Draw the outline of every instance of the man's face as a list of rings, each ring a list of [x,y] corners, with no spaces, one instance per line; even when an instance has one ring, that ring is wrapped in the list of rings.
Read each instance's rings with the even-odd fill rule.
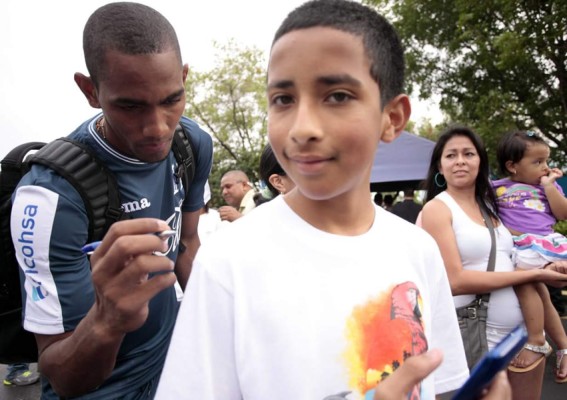
[[[170,151],[175,128],[185,108],[185,92],[184,83],[188,67],[182,66],[175,51],[144,55],[129,55],[114,51],[108,51],[106,57],[106,66],[98,87],[96,98],[104,113],[106,138],[114,147],[124,154],[145,162],[155,162],[163,160]]]
[[[233,207],[238,208],[240,205],[243,198],[246,193],[250,188],[246,181],[234,175],[223,176],[220,183],[221,193],[223,198],[227,204]]]
[[[381,110],[379,86],[370,76],[370,63],[365,53],[361,38],[349,33],[326,27],[316,27],[289,32],[276,41],[272,48],[268,70],[268,129],[269,139],[277,159],[303,195],[313,200],[326,200],[354,191],[367,194],[370,170],[377,146],[382,136],[384,115]]]

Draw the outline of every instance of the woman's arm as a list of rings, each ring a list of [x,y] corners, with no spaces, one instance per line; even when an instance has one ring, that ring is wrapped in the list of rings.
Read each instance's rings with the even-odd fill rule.
[[[438,245],[446,268],[451,289],[453,295],[489,293],[497,289],[535,281],[553,281],[565,279],[565,275],[549,269],[544,270],[538,269],[522,271],[500,272],[471,271],[463,269],[461,259],[452,225],[452,216],[448,207],[442,202],[438,200],[432,200],[425,205],[422,212],[422,227],[434,238]]]

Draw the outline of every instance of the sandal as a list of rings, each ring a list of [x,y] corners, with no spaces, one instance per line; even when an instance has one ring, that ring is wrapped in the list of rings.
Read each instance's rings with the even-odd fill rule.
[[[511,365],[508,366],[508,370],[512,372],[523,373],[528,372],[534,369],[546,358],[552,353],[552,349],[549,343],[545,342],[545,344],[541,346],[534,345],[527,343],[523,346],[523,348],[536,353],[544,355],[531,364],[525,367],[518,367]],[[565,353],[562,353],[561,357],[562,359],[563,354],[567,354],[567,350],[565,350]]]
[[[566,376],[562,378],[559,377],[558,374],[561,368],[561,363],[563,359],[564,356],[567,355],[567,349],[556,350],[556,373],[555,382],[558,383],[567,383],[567,376]]]

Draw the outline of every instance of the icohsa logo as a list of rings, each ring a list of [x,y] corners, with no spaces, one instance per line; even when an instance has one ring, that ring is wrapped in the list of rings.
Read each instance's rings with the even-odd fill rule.
[[[23,217],[21,221],[21,230],[20,235],[15,241],[15,247],[20,256],[19,259],[22,269],[32,283],[32,297],[33,301],[40,301],[49,295],[42,287],[42,282],[36,278],[38,273],[36,266],[34,243],[36,223],[35,219],[38,213],[39,207],[36,205],[26,205],[23,210]]]
[[[48,296],[48,292],[43,292],[41,284],[41,282],[33,282],[38,286],[33,286],[32,293],[32,297],[33,301],[39,301],[43,299]]]

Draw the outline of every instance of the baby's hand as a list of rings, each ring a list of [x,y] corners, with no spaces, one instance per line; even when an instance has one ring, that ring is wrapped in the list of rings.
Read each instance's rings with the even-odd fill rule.
[[[548,174],[547,176],[543,176],[540,181],[541,185],[544,186],[551,184],[563,176],[563,172],[560,169],[556,168],[552,168]]]

